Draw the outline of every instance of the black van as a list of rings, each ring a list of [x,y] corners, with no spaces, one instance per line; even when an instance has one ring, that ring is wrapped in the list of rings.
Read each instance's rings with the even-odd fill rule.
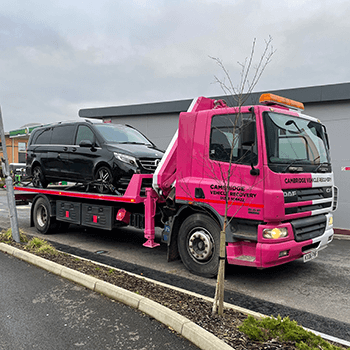
[[[46,187],[51,182],[65,181],[91,184],[101,193],[108,193],[113,187],[120,190],[125,189],[134,173],[153,173],[164,154],[152,142],[137,130],[132,127],[125,125],[106,123],[92,123],[88,121],[78,122],[60,123],[34,129],[29,139],[28,144],[26,162],[26,175],[32,178],[32,182],[35,187]]]

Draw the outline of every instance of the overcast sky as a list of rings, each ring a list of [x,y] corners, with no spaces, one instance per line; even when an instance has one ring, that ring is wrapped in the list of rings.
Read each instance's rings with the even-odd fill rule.
[[[350,20],[350,4],[348,0],[277,0],[183,0],[55,0],[2,0],[0,11],[0,102],[6,132],[18,128],[25,124],[35,122],[44,123],[63,120],[78,119],[79,108],[123,105],[193,98],[199,96],[223,95],[219,85],[214,83],[214,76],[223,77],[223,73],[209,56],[221,58],[234,82],[238,81],[240,68],[237,62],[243,62],[250,52],[253,39],[257,38],[256,61],[260,56],[267,40],[271,35],[276,52],[255,89],[261,91],[350,82]]]

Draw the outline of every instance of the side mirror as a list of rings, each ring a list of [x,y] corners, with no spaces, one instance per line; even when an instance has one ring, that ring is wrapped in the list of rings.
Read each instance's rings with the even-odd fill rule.
[[[328,139],[328,134],[325,126],[323,124],[323,128],[326,141],[327,148],[330,149],[329,138]]]
[[[255,121],[247,120],[243,120],[242,131],[242,145],[245,146],[251,146],[255,143],[256,135],[256,123]]]
[[[93,143],[89,140],[83,140],[81,141],[80,141],[79,145],[80,147],[93,148]]]

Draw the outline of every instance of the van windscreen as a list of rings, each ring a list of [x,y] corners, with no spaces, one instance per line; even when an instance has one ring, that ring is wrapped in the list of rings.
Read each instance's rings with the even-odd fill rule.
[[[94,124],[95,128],[100,132],[103,137],[107,142],[120,143],[142,144],[153,145],[148,139],[135,129],[123,125],[103,124]]]

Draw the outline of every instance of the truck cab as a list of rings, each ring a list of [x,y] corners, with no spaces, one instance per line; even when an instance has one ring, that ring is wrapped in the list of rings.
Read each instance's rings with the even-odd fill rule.
[[[270,94],[264,94],[260,99],[261,105],[252,106],[229,107],[223,102],[200,98],[189,111],[180,114],[177,142],[173,142],[173,150],[166,153],[162,163],[164,169],[157,174],[161,180],[161,175],[168,174],[168,178],[174,178],[174,182],[164,181],[155,187],[163,193],[175,193],[176,214],[169,219],[172,224],[171,239],[177,236],[179,254],[185,265],[194,272],[203,275],[212,275],[218,264],[218,234],[226,225],[226,255],[228,263],[263,268],[279,265],[303,257],[304,261],[312,260],[333,239],[333,211],[336,206],[336,192],[331,165],[328,139],[325,127],[318,119],[302,114],[303,107],[301,103]],[[171,154],[173,171],[167,173],[166,159]],[[176,169],[173,163],[176,154]]]

